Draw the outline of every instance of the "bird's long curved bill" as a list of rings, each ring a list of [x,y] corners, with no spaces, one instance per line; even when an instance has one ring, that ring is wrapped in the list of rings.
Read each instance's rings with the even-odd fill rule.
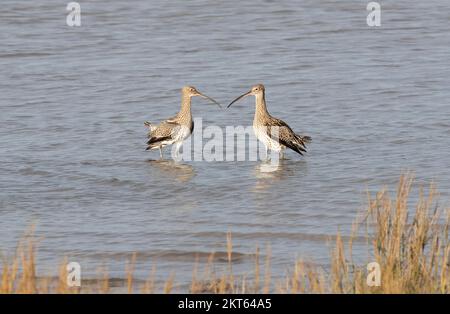
[[[200,96],[206,99],[207,99],[216,104],[220,107],[218,108],[222,108],[220,104],[221,103],[219,103],[215,100],[210,97],[203,94],[199,93],[199,97]]]
[[[227,107],[228,108],[234,103],[243,98],[249,95],[250,95],[251,91],[249,91],[233,100]]]

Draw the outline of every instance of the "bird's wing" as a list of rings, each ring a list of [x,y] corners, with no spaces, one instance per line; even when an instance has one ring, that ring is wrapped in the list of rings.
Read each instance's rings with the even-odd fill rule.
[[[267,129],[267,133],[272,139],[277,141],[281,144],[292,149],[301,155],[304,154],[301,152],[306,152],[306,146],[303,137],[297,135],[285,122],[280,119],[275,118],[271,116],[266,125]]]
[[[148,144],[147,150],[158,146],[164,142],[170,141],[174,140],[174,135],[177,134],[181,126],[178,123],[166,121],[164,121],[148,133],[148,140],[147,144]]]
[[[148,121],[145,121],[144,124],[149,130],[148,135],[148,137],[151,137],[152,132],[158,128],[160,126],[156,125],[155,125]],[[161,125],[165,123],[177,123],[178,114],[174,116],[170,118],[169,118],[159,124]]]
[[[151,125],[151,123],[143,123],[149,127],[148,138],[155,137],[168,136],[176,126],[178,126],[177,120],[177,115],[174,116],[163,121],[158,125]]]

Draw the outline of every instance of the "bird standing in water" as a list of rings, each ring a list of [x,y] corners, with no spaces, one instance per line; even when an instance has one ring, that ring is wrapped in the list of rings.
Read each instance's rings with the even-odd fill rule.
[[[311,137],[296,134],[285,122],[270,115],[266,107],[265,94],[265,85],[259,84],[252,87],[250,91],[238,97],[229,104],[227,108],[237,101],[247,96],[254,95],[256,105],[253,123],[253,127],[256,137],[266,146],[266,156],[268,156],[268,151],[271,150],[279,152],[283,155],[283,150],[287,147],[302,155],[306,150],[306,144],[312,141]]]
[[[160,157],[163,158],[162,148],[168,145],[176,144],[176,152],[178,153],[183,141],[190,136],[193,131],[194,127],[191,110],[191,98],[194,96],[199,96],[209,100],[221,107],[219,103],[213,99],[199,92],[195,87],[189,86],[184,86],[181,91],[182,93],[181,108],[177,115],[162,122],[158,125],[153,125],[147,121],[143,124],[149,128],[148,137],[147,150],[154,149],[160,149]]]

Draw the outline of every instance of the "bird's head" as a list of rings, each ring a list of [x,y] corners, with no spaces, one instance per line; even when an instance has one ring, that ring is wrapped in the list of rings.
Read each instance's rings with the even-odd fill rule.
[[[265,88],[263,84],[258,84],[254,86],[253,86],[249,92],[250,92],[250,95],[255,95],[260,94],[265,92]]]
[[[253,95],[253,96],[264,95],[265,91],[265,88],[263,84],[258,84],[256,85],[255,85],[247,92],[238,97],[231,102],[227,107],[228,108],[234,103],[243,98]]]
[[[221,108],[221,105],[216,101],[210,97],[205,95],[198,91],[195,87],[191,86],[186,86],[182,88],[182,94],[191,98],[191,97],[195,96],[199,96],[203,98],[207,99],[216,104]]]

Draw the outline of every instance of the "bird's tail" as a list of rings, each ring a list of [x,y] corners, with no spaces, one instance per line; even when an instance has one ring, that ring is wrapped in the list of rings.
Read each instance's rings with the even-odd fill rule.
[[[304,152],[306,152],[306,144],[311,142],[312,140],[312,138],[308,136],[301,136],[296,134],[296,139],[288,143],[282,143],[286,146],[290,148],[295,151],[301,155],[303,155]]]
[[[310,143],[312,142],[312,138],[309,136],[299,136],[302,140],[304,143]]]
[[[301,155],[303,155],[304,152],[306,152],[306,148],[303,144],[299,143],[292,143],[292,145],[291,149],[292,149]]]
[[[150,122],[149,121],[145,121],[144,124],[149,130],[150,131],[151,131],[155,130],[157,126],[154,125]]]

